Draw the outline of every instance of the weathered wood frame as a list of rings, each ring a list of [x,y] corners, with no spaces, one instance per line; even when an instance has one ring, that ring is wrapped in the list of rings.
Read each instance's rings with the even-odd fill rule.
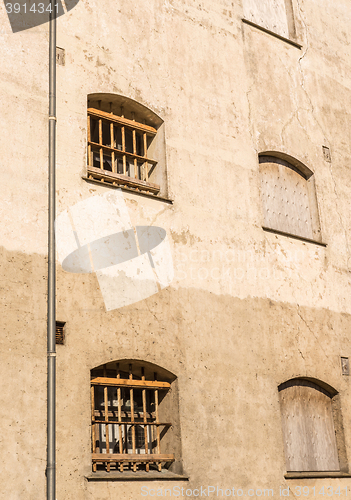
[[[169,464],[175,461],[174,454],[161,454],[161,427],[167,429],[173,425],[168,422],[160,422],[159,415],[159,390],[170,390],[170,383],[157,380],[157,373],[154,373],[154,380],[146,380],[143,367],[141,380],[133,378],[132,364],[129,365],[129,378],[121,378],[119,364],[117,364],[117,378],[111,378],[106,376],[107,371],[105,366],[103,377],[94,377],[91,381],[91,410],[92,432],[92,452],[93,472],[97,472],[97,464],[105,464],[106,471],[110,472],[112,463],[123,473],[125,465],[129,465],[135,473],[138,469],[138,465],[145,465],[146,472],[150,471],[149,464],[155,464],[160,473],[162,469],[162,464]],[[111,453],[109,445],[109,425],[118,425],[119,447],[119,453]],[[128,425],[131,429],[132,437],[132,453],[124,453],[122,442],[122,427],[124,427],[124,436]],[[144,438],[145,454],[137,454],[135,430],[136,426],[141,426],[144,430]],[[129,396],[131,405],[130,414],[126,417],[122,417],[122,403],[121,392],[122,388],[129,391]],[[115,387],[117,391],[117,414],[108,408],[108,387]],[[97,437],[99,425],[105,425],[106,433],[106,453],[100,453]],[[95,410],[95,387],[103,387],[104,405],[102,410]],[[141,390],[143,411],[135,413],[134,409],[134,389]],[[146,391],[152,392],[155,406],[153,417],[148,416]],[[148,428],[155,446],[149,447]],[[154,448],[156,452],[152,453]]]
[[[160,190],[160,186],[149,182],[149,171],[156,167],[157,161],[147,157],[148,143],[148,138],[155,138],[157,131],[154,127],[135,121],[135,116],[133,113],[133,120],[125,119],[122,108],[120,116],[93,108],[88,108],[88,122],[87,126],[88,136],[88,152],[87,171],[88,179],[95,180],[102,182],[107,182],[114,185],[126,186],[142,192],[157,194]],[[122,149],[116,148],[114,144],[114,126],[115,124],[121,127]],[[91,119],[93,118],[98,121],[99,133],[99,143],[92,141],[91,126]],[[110,128],[110,146],[103,144],[103,123],[106,123]],[[132,132],[133,148],[133,152],[126,151],[126,128]],[[137,155],[137,146],[136,133],[142,133],[143,155]],[[104,163],[104,153],[111,155],[111,165],[112,171],[103,169]],[[118,157],[122,158],[123,166],[123,174],[117,173],[115,165],[115,161]],[[134,167],[134,177],[127,174],[127,159],[133,161]],[[93,167],[93,151],[98,152],[100,160],[100,168]],[[143,165],[139,168],[140,162]]]

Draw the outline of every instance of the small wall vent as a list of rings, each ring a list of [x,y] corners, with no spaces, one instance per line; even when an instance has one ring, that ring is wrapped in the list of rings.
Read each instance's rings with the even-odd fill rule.
[[[345,375],[349,376],[350,375],[349,358],[347,357],[341,357],[341,360],[342,374]]]
[[[64,322],[56,321],[56,345],[64,345],[65,341],[65,328],[64,328],[66,323]]]
[[[58,65],[65,66],[65,49],[58,47],[56,47],[56,62]]]

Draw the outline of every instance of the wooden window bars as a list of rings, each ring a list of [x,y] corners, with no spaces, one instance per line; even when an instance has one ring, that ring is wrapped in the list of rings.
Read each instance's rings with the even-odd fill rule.
[[[103,377],[92,377],[91,384],[92,432],[92,453],[93,471],[103,468],[108,472],[112,470],[131,471],[143,470],[149,472],[150,468],[161,471],[163,465],[174,461],[174,454],[161,454],[161,429],[167,430],[171,423],[160,422],[159,411],[160,393],[168,391],[170,387],[169,383],[156,380],[158,375],[154,372],[154,380],[146,380],[143,367],[140,378],[133,374],[132,365],[129,365],[129,374],[120,371],[118,363],[115,378],[107,377],[107,371],[105,365]]]
[[[149,181],[150,171],[156,167],[158,162],[148,157],[148,149],[152,140],[156,135],[157,131],[154,127],[135,121],[135,114],[132,120],[125,118],[122,107],[120,116],[93,108],[88,108],[88,178],[116,185],[128,187],[140,191],[157,194],[161,187]]]

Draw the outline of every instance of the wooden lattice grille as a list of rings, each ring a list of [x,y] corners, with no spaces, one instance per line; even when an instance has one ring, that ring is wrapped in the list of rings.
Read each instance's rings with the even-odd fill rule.
[[[161,471],[162,465],[174,462],[174,454],[161,454],[161,434],[170,427],[172,423],[160,422],[159,411],[160,394],[169,391],[170,383],[156,380],[158,375],[154,372],[154,380],[146,380],[143,367],[139,377],[133,371],[132,365],[129,365],[129,374],[120,371],[117,363],[116,378],[107,377],[107,371],[105,366],[103,377],[92,377],[91,384],[92,432],[92,450],[93,472],[102,467],[109,473],[112,468],[121,471],[130,470],[134,471],[141,470],[149,471],[151,467]]]
[[[150,183],[149,178],[150,172],[157,166],[157,161],[148,157],[148,150],[152,140],[155,136],[157,131],[154,127],[136,121],[134,113],[132,120],[125,118],[122,109],[120,116],[93,108],[88,108],[88,176],[93,179],[126,186],[157,194],[160,188],[157,184]]]

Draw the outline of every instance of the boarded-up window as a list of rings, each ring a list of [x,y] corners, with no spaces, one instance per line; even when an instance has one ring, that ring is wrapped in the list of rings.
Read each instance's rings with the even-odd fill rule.
[[[320,241],[320,230],[318,213],[313,176],[304,173],[287,161],[280,158],[269,156],[259,156],[260,166],[261,188],[264,218],[264,227],[285,233],[313,240]]]
[[[332,407],[332,396],[323,388],[307,380],[296,379],[286,382],[279,387],[280,404],[287,471],[340,471]]]
[[[290,7],[290,0],[244,0],[244,13],[245,19],[265,28],[286,38],[289,38],[289,26],[286,6]]]

